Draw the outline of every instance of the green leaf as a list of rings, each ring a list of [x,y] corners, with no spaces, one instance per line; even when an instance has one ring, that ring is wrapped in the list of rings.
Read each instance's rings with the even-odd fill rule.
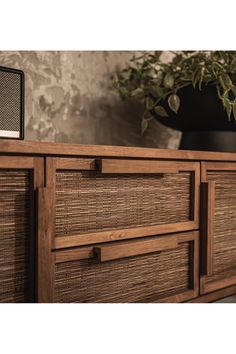
[[[149,91],[151,94],[152,95],[155,97],[162,97],[164,93],[162,89],[160,87],[156,86],[154,86],[154,85],[150,87],[149,90]]]
[[[155,103],[150,97],[147,97],[146,100],[146,106],[147,110],[151,110],[153,107]]]
[[[232,110],[232,106],[229,99],[225,98],[223,98],[223,104],[226,109],[227,114],[229,121],[230,119],[230,118]]]
[[[236,98],[236,86],[232,85],[231,84],[231,88],[230,86],[232,93],[233,91],[233,93]]]
[[[220,82],[222,86],[225,90],[230,89],[230,87],[232,84],[232,82],[228,74],[224,73],[222,73],[219,78]]]
[[[155,107],[154,110],[157,114],[163,117],[168,117],[168,113],[166,112],[165,108],[159,105]]]
[[[164,87],[172,89],[171,88],[173,87],[174,83],[174,77],[171,75],[173,74],[167,73],[164,78],[164,79],[163,83]]]
[[[148,127],[148,120],[144,118],[143,118],[141,122],[141,134],[143,135],[146,130]]]
[[[158,79],[162,79],[163,77],[163,71],[159,70],[157,73],[157,77]]]
[[[133,90],[131,94],[131,96],[136,98],[140,98],[144,97],[144,92],[142,88],[138,88],[134,90]]]
[[[196,85],[200,78],[200,70],[199,65],[195,70],[193,74],[192,81],[194,89],[196,88]]]
[[[228,62],[228,54],[224,51],[219,51],[219,54],[221,58],[222,58],[224,62]]]
[[[233,106],[233,115],[236,122],[236,101],[234,101]]]
[[[220,87],[219,86],[215,87],[217,88],[217,92],[219,99],[221,99],[222,101],[223,97],[222,94],[221,96]]]
[[[124,87],[119,87],[118,90],[122,98],[126,98],[129,97],[130,93],[128,89]]]
[[[177,115],[178,110],[180,106],[180,101],[179,96],[175,94],[171,94],[168,99],[168,104],[171,110],[175,112]]]
[[[204,75],[205,69],[203,66],[200,71],[199,83],[198,85],[200,92],[201,90],[201,88]]]

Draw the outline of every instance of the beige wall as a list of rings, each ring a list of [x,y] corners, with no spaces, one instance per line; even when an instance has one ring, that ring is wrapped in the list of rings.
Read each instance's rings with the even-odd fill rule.
[[[140,118],[142,109],[139,105],[123,102],[117,94],[111,87],[111,76],[117,68],[123,68],[135,52],[116,51],[82,52],[77,51],[45,52],[22,51],[18,52],[1,52],[0,54],[0,65],[22,69],[26,75],[26,129],[25,140],[35,140],[91,144],[101,144],[177,148],[179,141],[179,133],[167,129],[155,121],[151,122],[150,126],[144,136],[140,136]]]

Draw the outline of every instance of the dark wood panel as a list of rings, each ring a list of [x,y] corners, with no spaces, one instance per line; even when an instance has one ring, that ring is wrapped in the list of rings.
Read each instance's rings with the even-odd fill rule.
[[[211,181],[212,182],[203,182],[201,185],[201,232],[202,236],[201,241],[201,270],[202,274],[208,275],[212,275],[213,261],[213,248],[212,248],[214,229],[214,219],[215,197],[215,182]]]

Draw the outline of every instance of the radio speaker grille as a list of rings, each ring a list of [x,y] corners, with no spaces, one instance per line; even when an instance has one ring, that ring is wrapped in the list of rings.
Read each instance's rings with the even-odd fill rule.
[[[0,65],[0,138],[12,138],[23,139],[24,127],[24,73],[19,70],[2,67]]]

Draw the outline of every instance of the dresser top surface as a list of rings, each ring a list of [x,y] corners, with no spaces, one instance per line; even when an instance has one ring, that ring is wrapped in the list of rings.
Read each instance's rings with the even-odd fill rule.
[[[184,150],[165,149],[153,148],[133,147],[98,145],[85,145],[47,142],[29,141],[21,141],[6,139],[0,139],[0,154],[40,155],[67,156],[90,156],[113,157],[136,158],[161,159],[197,160],[216,161],[236,161],[236,153],[220,152],[190,151]]]

